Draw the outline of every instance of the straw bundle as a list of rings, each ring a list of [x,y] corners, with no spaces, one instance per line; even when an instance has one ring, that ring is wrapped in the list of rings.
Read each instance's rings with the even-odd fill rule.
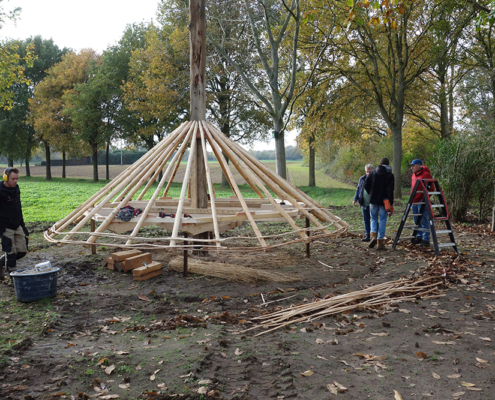
[[[307,304],[291,307],[252,319],[257,320],[263,320],[260,324],[245,331],[260,328],[265,328],[269,329],[256,335],[257,336],[279,329],[287,325],[295,323],[313,321],[328,316],[357,309],[361,309],[372,308],[387,305],[393,302],[410,301],[414,301],[421,297],[422,299],[444,296],[437,293],[433,294],[443,282],[433,277],[419,280],[409,280],[405,279],[388,282],[358,291]],[[430,282],[435,279],[437,282]]]
[[[261,281],[270,282],[293,282],[301,280],[294,276],[280,273],[254,269],[231,264],[210,262],[200,260],[196,259],[188,258],[188,272],[203,275],[212,276],[229,280],[230,281],[252,283],[256,283]],[[176,257],[171,260],[169,264],[169,268],[174,271],[183,272],[183,257]]]

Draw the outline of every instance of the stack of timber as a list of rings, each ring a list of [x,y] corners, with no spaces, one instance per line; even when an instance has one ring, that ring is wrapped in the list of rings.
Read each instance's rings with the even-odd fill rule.
[[[149,279],[159,275],[162,273],[162,264],[152,260],[150,253],[144,253],[139,250],[130,250],[128,251],[122,251],[114,253],[109,257],[106,258],[106,265],[111,270],[116,270],[122,272],[127,272],[131,271],[136,281],[140,281]]]
[[[57,222],[44,233],[45,239],[53,243],[64,243],[111,246],[129,249],[167,248],[177,250],[184,250],[201,244],[203,251],[214,251],[265,250],[275,247],[340,235],[348,230],[348,224],[260,162],[241,146],[224,135],[217,127],[206,121],[191,121],[183,124],[65,218]],[[209,169],[207,147],[211,148],[232,191],[232,198],[216,198],[212,174]],[[286,222],[290,228],[283,240],[270,244],[271,236],[261,222]],[[176,176],[187,148],[189,152],[179,197],[171,198],[171,186]],[[252,229],[245,236],[237,237],[221,234],[246,223]],[[140,234],[140,229],[152,225],[163,229],[163,236],[151,238]],[[121,209],[128,206],[140,209],[140,213],[128,218],[119,217]],[[244,198],[238,183],[246,183],[251,188],[256,198]],[[195,245],[187,239],[195,235]],[[92,230],[86,229],[91,222]]]

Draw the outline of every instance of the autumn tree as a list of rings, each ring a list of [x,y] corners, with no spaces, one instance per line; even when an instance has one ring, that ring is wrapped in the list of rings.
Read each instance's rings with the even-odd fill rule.
[[[8,109],[13,107],[14,103],[15,92],[10,89],[14,84],[28,84],[29,80],[24,73],[26,66],[31,66],[35,57],[30,48],[24,49],[24,52],[20,52],[18,46],[19,43],[15,41],[5,42],[0,40],[0,108],[4,108]],[[0,0],[0,31],[7,20],[15,21],[20,16],[21,8],[17,7],[9,11],[5,11],[4,0]],[[20,53],[24,53],[22,57]]]
[[[75,154],[84,151],[84,142],[80,140],[69,116],[64,110],[66,105],[64,95],[74,89],[75,85],[88,82],[91,69],[100,57],[92,50],[86,49],[76,53],[72,52],[63,56],[62,61],[50,68],[46,77],[39,83],[35,89],[33,98],[29,100],[32,121],[38,138],[45,146],[46,160],[46,179],[51,180],[50,153],[50,147],[65,152],[70,151]]]
[[[393,158],[393,172],[395,176],[395,197],[401,198],[402,129],[405,121],[406,94],[413,96],[413,88],[418,78],[424,74],[439,59],[439,54],[432,51],[431,31],[449,3],[440,0],[429,2],[410,3],[407,7],[403,4],[386,2],[393,8],[384,12],[377,1],[363,3],[364,7],[354,9],[350,20],[348,9],[340,3],[332,1],[321,3],[318,15],[328,16],[328,22],[320,21],[322,27],[335,23],[338,27],[331,36],[324,67],[328,73],[337,74],[350,83],[361,96],[371,98],[392,136],[394,145]]]
[[[147,148],[150,149],[168,133],[188,118],[189,81],[189,73],[188,42],[183,40],[187,35],[187,28],[175,29],[168,31],[161,31],[151,24],[145,36],[146,44],[144,48],[136,49],[132,54],[128,81],[124,84],[124,99],[126,107],[131,111],[138,124],[138,135],[136,139],[128,139],[137,143],[137,139],[145,142]]]
[[[298,92],[302,91],[305,86],[296,87],[296,75],[303,66],[298,65],[299,32],[302,21],[301,4],[299,0],[284,1],[260,0],[255,2],[247,0],[232,0],[228,2],[223,2],[225,10],[240,10],[234,14],[225,13],[222,18],[213,22],[219,26],[207,31],[208,38],[218,51],[236,70],[259,104],[271,117],[275,140],[277,173],[286,179],[286,169],[284,133],[288,121],[290,108]],[[229,53],[228,44],[234,39],[231,35],[227,36],[225,28],[231,25],[236,26],[239,38],[250,45],[243,52],[237,53]],[[318,48],[321,43],[317,41],[312,45],[315,56],[319,54]],[[318,56],[312,60],[317,63]]]
[[[207,119],[217,124],[222,133],[234,141],[245,143],[250,143],[265,136],[271,124],[267,115],[258,105],[250,91],[237,71],[232,67],[228,61],[212,44],[207,42],[206,89],[206,109]],[[225,40],[225,51],[229,54],[236,54],[235,59],[246,53],[246,36],[237,24],[218,25],[217,21],[226,19],[224,14],[228,13],[234,19],[234,15],[239,13],[239,10],[226,8],[224,2],[214,1],[208,1],[206,5],[207,30],[222,29]],[[163,32],[187,26],[188,16],[188,1],[182,0],[164,0],[161,4],[158,21],[161,23]],[[187,36],[183,35],[184,48],[188,48]],[[222,173],[222,186],[227,186],[226,177]]]
[[[18,82],[12,85],[9,89],[13,94],[13,108],[0,110],[0,142],[4,155],[11,159],[21,159],[25,160],[26,170],[26,175],[30,177],[30,167],[29,160],[35,147],[38,143],[35,134],[34,127],[28,122],[28,99],[32,98],[36,86],[46,75],[48,69],[61,60],[62,55],[66,53],[67,49],[61,49],[53,43],[53,39],[44,40],[39,36],[15,42],[19,56],[22,61],[30,51],[35,57],[33,61],[32,66],[24,65],[24,75],[30,82],[30,84]]]

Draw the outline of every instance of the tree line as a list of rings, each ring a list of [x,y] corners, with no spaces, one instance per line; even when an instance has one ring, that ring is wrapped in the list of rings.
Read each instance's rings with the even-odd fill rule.
[[[315,185],[314,170],[320,166],[337,175],[349,178],[358,176],[365,164],[387,156],[392,159],[396,185],[395,197],[400,198],[408,162],[413,158],[427,159],[442,180],[451,173],[461,176],[467,165],[460,163],[469,150],[483,161],[472,166],[472,176],[484,176],[468,203],[483,198],[480,214],[494,203],[494,173],[493,133],[495,85],[492,3],[488,1],[433,0],[425,2],[330,0],[209,0],[207,4],[207,118],[218,125],[225,135],[245,143],[274,135],[277,173],[286,176],[284,134],[287,129],[299,129],[298,143],[310,165],[310,185]],[[56,150],[68,155],[95,154],[101,149],[109,150],[111,143],[120,138],[130,145],[151,147],[189,117],[188,0],[162,0],[155,22],[129,25],[118,42],[99,55],[90,49],[74,52],[39,37],[4,44],[23,69],[24,78],[11,85],[9,91],[13,107],[0,115],[0,138],[2,153],[11,159],[26,158],[37,146],[45,147],[48,167],[50,151]],[[447,172],[442,168],[450,158],[457,160]],[[5,146],[13,132],[17,139],[14,146]],[[97,177],[97,157],[93,156],[95,181]]]

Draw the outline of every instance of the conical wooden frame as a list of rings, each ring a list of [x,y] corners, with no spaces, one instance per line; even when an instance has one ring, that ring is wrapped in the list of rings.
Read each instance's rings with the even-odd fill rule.
[[[114,179],[66,217],[56,223],[45,232],[45,239],[51,242],[109,246],[125,248],[181,248],[201,245],[202,250],[261,250],[302,241],[307,242],[342,233],[348,230],[348,224],[335,216],[303,192],[269,169],[238,144],[232,141],[212,124],[206,121],[191,121],[183,124],[132,165],[127,168]],[[198,152],[207,155],[207,145],[211,148],[233,192],[230,198],[216,198],[207,156],[198,157]],[[290,227],[283,241],[272,241],[274,237],[263,233],[263,222],[276,221],[286,222]],[[168,194],[187,148],[189,153],[179,198],[171,198]],[[221,234],[246,223],[253,229],[249,236],[234,237]],[[234,176],[240,174],[258,198],[244,198]],[[129,205],[143,212],[126,222],[117,217],[120,209]],[[139,235],[143,227],[155,225],[165,230],[163,237],[152,238]],[[198,199],[196,182],[203,179],[208,203],[201,205]],[[311,222],[302,228],[297,222],[302,219]],[[197,168],[198,159],[203,161],[202,169]],[[193,245],[187,235],[195,236]],[[205,172],[203,177],[198,176],[198,170]],[[88,231],[88,222],[95,228]],[[198,234],[209,232],[198,239]],[[148,199],[143,199],[148,192]]]

